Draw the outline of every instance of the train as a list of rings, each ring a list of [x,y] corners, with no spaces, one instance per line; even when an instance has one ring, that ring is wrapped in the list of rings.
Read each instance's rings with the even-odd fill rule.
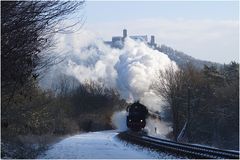
[[[126,121],[127,125],[127,126],[130,130],[138,132],[139,131],[143,130],[146,125],[146,119],[148,115],[148,111],[147,107],[142,104],[138,101],[135,102],[127,107],[127,111],[128,113]]]

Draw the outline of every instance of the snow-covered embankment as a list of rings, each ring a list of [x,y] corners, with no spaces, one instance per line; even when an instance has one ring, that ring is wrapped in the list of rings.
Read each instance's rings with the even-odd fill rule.
[[[65,139],[54,145],[47,151],[43,154],[37,158],[51,158],[58,159],[62,158],[66,159],[85,158],[89,158],[93,159],[100,158],[108,158],[112,159],[117,158],[126,159],[133,158],[137,159],[142,158],[140,159],[163,158],[177,158],[163,153],[159,153],[142,148],[120,141],[116,136],[119,133],[116,131],[105,131],[101,132],[93,132],[82,134],[76,135]]]

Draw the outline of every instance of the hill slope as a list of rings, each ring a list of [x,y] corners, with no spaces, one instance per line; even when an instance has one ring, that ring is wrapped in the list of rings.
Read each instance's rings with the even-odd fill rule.
[[[175,50],[172,48],[165,45],[160,45],[162,46],[157,46],[156,49],[157,50],[167,55],[168,55],[169,58],[174,61],[181,67],[182,67],[186,64],[189,63],[193,64],[196,68],[202,69],[204,66],[205,65],[209,66],[214,65],[218,67],[220,67],[222,64],[209,61],[200,60],[190,56],[180,51]]]

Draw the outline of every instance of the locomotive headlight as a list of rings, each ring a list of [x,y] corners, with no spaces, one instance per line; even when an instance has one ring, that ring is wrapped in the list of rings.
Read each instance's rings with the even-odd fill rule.
[[[129,122],[131,122],[131,119],[129,119]]]
[[[143,122],[143,120],[140,120],[140,122]]]

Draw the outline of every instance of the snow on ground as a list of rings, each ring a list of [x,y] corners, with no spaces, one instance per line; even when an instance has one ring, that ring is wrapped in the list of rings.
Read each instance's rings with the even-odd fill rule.
[[[133,145],[120,140],[115,136],[119,133],[115,130],[110,130],[112,131],[92,132],[76,135],[65,139],[55,144],[47,151],[37,158],[58,159],[82,159],[80,158],[86,159],[90,158],[91,159],[113,159],[117,158],[126,159],[132,158],[133,159],[153,159],[151,158],[157,159],[161,158],[163,159],[178,158],[171,155],[164,153],[160,153],[144,148]]]

